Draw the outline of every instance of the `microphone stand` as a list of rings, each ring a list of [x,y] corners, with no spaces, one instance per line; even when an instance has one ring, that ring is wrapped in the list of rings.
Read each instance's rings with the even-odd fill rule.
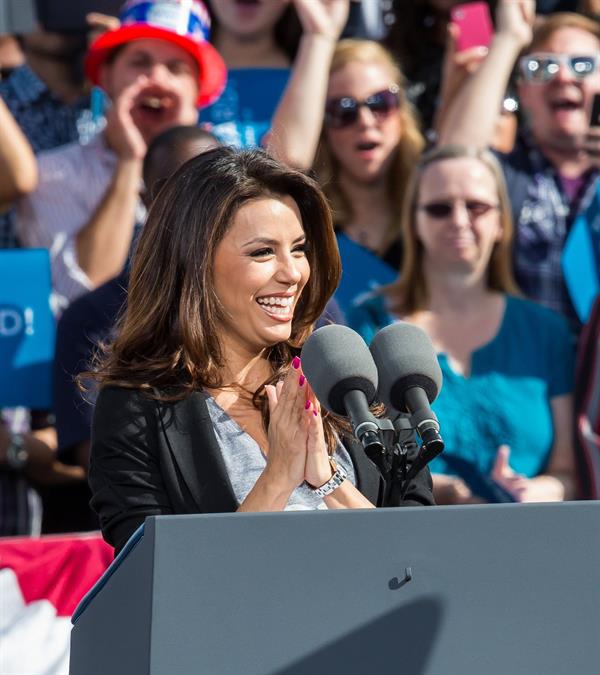
[[[386,483],[384,503],[388,502],[397,503],[403,499],[411,481],[422,468],[443,451],[444,443],[438,431],[426,430],[421,438],[422,443],[420,447],[417,442],[417,430],[419,423],[418,415],[412,415],[408,413],[399,412],[396,418],[392,421],[386,418],[379,418],[375,420],[378,428],[377,436],[378,440],[365,447],[366,454],[378,467]]]
[[[371,421],[373,430],[368,438],[368,442],[363,441],[363,445],[365,452],[369,458],[378,468],[381,474],[385,477],[392,471],[394,459],[394,446],[396,442],[396,433],[392,421],[386,418],[375,418],[373,415]]]
[[[413,438],[410,444],[414,448],[418,447],[414,437],[418,435],[422,443],[411,464],[407,465],[409,443],[406,444],[404,464],[400,468],[400,472],[393,483],[393,489],[399,489],[399,497],[403,499],[414,476],[444,450],[444,443],[437,424],[433,427],[429,426],[425,428],[421,425],[421,414],[417,412],[416,414],[400,413],[394,421],[394,426],[401,434],[402,430]]]
[[[404,498],[409,482],[407,479],[408,474],[414,465],[414,461],[410,464],[411,460],[415,460],[418,450],[418,445],[416,442],[415,426],[409,414],[400,412],[393,421],[396,437],[393,452],[393,458],[392,469],[387,490],[388,494],[388,498],[393,504],[398,503]]]

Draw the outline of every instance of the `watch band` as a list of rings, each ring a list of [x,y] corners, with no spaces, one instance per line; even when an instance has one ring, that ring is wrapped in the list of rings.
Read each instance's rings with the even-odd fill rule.
[[[347,479],[347,474],[343,467],[338,465],[333,460],[329,459],[333,470],[333,474],[329,480],[318,488],[312,488],[315,495],[321,498],[328,496],[342,484]]]
[[[16,471],[21,471],[26,465],[29,455],[28,451],[25,447],[25,443],[23,435],[18,433],[13,433],[11,435],[9,444],[6,451],[6,464],[12,469]]]

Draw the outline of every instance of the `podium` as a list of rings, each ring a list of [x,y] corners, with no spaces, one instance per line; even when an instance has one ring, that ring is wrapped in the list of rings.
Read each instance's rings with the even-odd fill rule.
[[[70,675],[251,675],[282,674],[525,675],[597,675],[600,668],[600,501],[529,505],[516,504],[365,510],[171,516],[147,518],[143,531],[126,555],[116,560],[73,616]]]

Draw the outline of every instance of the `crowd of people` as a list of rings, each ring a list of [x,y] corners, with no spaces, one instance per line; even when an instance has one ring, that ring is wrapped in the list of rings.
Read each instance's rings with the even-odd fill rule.
[[[28,34],[0,37],[0,249],[46,249],[51,263],[51,306],[56,324],[51,403],[43,410],[4,406],[0,423],[0,536],[100,529],[117,551],[149,514],[595,499],[600,495],[600,227],[600,119],[592,119],[600,97],[600,4],[591,0],[489,0],[494,29],[490,42],[462,49],[459,25],[451,19],[458,1],[285,0],[128,0],[117,17],[94,14],[84,34],[48,32],[41,24]],[[300,351],[316,324],[345,323],[370,342],[379,329],[399,320],[421,327],[432,341],[444,377],[434,408],[446,443],[445,452],[417,474],[401,499],[391,499],[374,465],[352,439],[346,422],[322,408],[303,375]],[[19,307],[18,288],[0,288],[0,304]],[[0,377],[16,376],[3,362]]]

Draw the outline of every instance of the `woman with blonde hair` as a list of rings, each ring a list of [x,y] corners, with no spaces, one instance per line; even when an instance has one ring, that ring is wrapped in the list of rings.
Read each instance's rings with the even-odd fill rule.
[[[339,42],[332,51],[328,70],[321,61],[319,68],[309,73],[295,73],[275,116],[269,151],[289,165],[306,171],[312,166],[333,207],[335,230],[397,269],[400,259],[400,211],[410,171],[419,158],[424,142],[419,129],[416,114],[405,93],[403,75],[389,52],[375,41],[346,39]]]
[[[402,227],[403,259],[399,280],[364,299],[349,317],[349,322],[368,342],[380,328],[400,319],[424,328],[435,345],[445,382],[433,407],[439,418],[446,445],[445,453],[431,464],[437,503],[468,503],[476,501],[555,501],[572,498],[575,492],[572,440],[573,343],[567,324],[558,314],[520,297],[512,275],[510,257],[513,229],[505,183],[498,162],[489,151],[448,145],[427,153],[418,164],[407,191]]]

